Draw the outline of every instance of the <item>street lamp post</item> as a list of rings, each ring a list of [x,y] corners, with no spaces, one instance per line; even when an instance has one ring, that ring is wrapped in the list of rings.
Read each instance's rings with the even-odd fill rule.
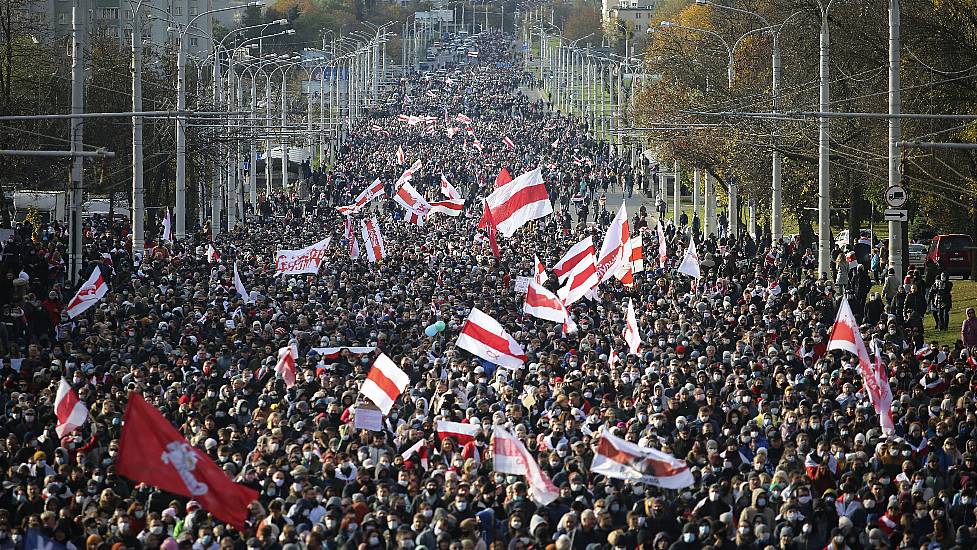
[[[245,6],[231,6],[209,10],[194,16],[184,27],[179,30],[178,41],[177,68],[177,109],[179,113],[176,120],[176,168],[175,225],[174,236],[177,241],[186,237],[186,130],[187,118],[185,113],[186,107],[186,82],[185,75],[187,54],[185,40],[187,34],[199,18],[215,13],[252,6],[261,6],[262,2],[252,2]],[[280,20],[273,23],[279,23],[286,20]]]

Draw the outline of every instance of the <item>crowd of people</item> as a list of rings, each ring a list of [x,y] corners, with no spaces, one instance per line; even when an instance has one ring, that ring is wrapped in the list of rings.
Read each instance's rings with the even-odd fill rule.
[[[646,266],[629,289],[612,280],[570,308],[579,330],[568,335],[560,325],[525,315],[514,279],[533,274],[535,255],[549,267],[586,234],[602,240],[610,212],[647,171],[616,155],[581,122],[521,93],[527,80],[519,71],[505,36],[480,35],[478,61],[452,77],[410,78],[395,95],[398,110],[363,121],[320,176],[308,203],[282,192],[265,198],[257,219],[211,238],[204,230],[185,241],[163,244],[135,262],[121,233],[97,219],[86,235],[86,274],[101,269],[111,289],[101,302],[73,320],[63,311],[75,288],[62,276],[66,234],[57,222],[39,231],[24,223],[5,244],[0,285],[0,407],[0,550],[30,548],[41,533],[51,548],[205,550],[544,549],[589,550],[974,548],[977,543],[977,411],[973,396],[977,320],[971,310],[957,346],[926,346],[921,325],[878,295],[868,295],[856,310],[864,340],[886,365],[894,397],[895,435],[886,436],[866,395],[854,356],[825,348],[841,296],[852,289],[817,274],[810,264],[811,251],[796,241],[774,242],[768,237],[701,235],[670,224],[665,233],[667,261],[658,266],[653,212],[634,211],[632,228],[645,234]],[[115,465],[127,395],[138,392],[233,479],[258,491],[243,531],[224,525],[196,501],[118,476]],[[431,216],[421,227],[403,221],[403,208],[382,198],[368,208],[379,220],[388,256],[376,263],[351,259],[338,210],[378,176],[390,188],[405,167],[395,161],[397,148],[424,165],[411,182],[433,201],[442,174],[469,199],[466,217]],[[481,203],[502,167],[515,175],[542,165],[555,211],[501,242],[497,259],[476,228]],[[597,437],[604,431],[688,461],[695,483],[675,491],[590,473]],[[472,307],[492,315],[525,347],[528,361],[519,369],[499,368],[454,346],[458,332]],[[363,399],[358,390],[380,350],[410,376],[410,385],[376,431],[355,429],[349,416]],[[493,471],[492,427],[503,426],[521,439],[561,494],[546,506],[535,502],[524,478]],[[274,250],[306,246],[332,235],[328,257],[317,275],[275,278]],[[53,399],[63,377],[91,411],[88,422],[61,439],[56,436]],[[274,369],[278,350],[293,340],[299,349],[297,384],[289,389]],[[435,435],[438,419],[469,423],[482,430],[466,444]],[[704,276],[697,281],[674,271],[692,237],[698,244]],[[638,354],[628,354],[624,336],[626,299],[634,299],[642,344]],[[397,121],[399,113],[439,116],[434,132]],[[312,348],[371,345],[377,352],[323,357]],[[472,127],[448,138],[444,115],[467,114]],[[233,285],[233,262],[256,301],[246,304]],[[443,320],[446,330],[428,337],[424,327]],[[914,297],[915,280],[892,290]],[[427,453],[404,453],[424,439]],[[208,259],[208,245],[219,252],[220,260]]]

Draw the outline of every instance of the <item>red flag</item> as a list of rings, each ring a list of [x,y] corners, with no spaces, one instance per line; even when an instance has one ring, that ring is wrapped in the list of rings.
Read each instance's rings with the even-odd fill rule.
[[[512,181],[513,179],[509,173],[506,167],[503,167],[497,176],[495,182],[495,187],[500,187]]]
[[[496,259],[500,259],[501,253],[497,240],[497,230],[494,218],[491,210],[487,203],[483,203],[483,215],[477,226],[486,230],[492,251]]]
[[[116,466],[117,473],[135,481],[145,483],[166,491],[192,498],[198,502],[216,518],[243,531],[248,516],[248,505],[258,498],[258,493],[251,488],[232,482],[221,468],[202,451],[190,445],[184,437],[151,405],[140,394],[130,393],[125,413]]]

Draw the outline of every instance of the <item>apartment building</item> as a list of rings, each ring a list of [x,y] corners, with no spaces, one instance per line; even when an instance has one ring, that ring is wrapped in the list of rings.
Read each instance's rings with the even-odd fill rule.
[[[644,33],[652,22],[653,14],[658,5],[658,0],[602,0],[602,18],[604,22],[618,21],[627,24],[636,33]]]

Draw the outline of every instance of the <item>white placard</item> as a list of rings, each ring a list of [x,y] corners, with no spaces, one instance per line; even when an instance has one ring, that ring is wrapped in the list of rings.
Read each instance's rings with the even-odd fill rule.
[[[368,407],[358,407],[354,409],[354,428],[359,429],[364,429],[377,432],[382,431],[382,414],[380,410]]]

